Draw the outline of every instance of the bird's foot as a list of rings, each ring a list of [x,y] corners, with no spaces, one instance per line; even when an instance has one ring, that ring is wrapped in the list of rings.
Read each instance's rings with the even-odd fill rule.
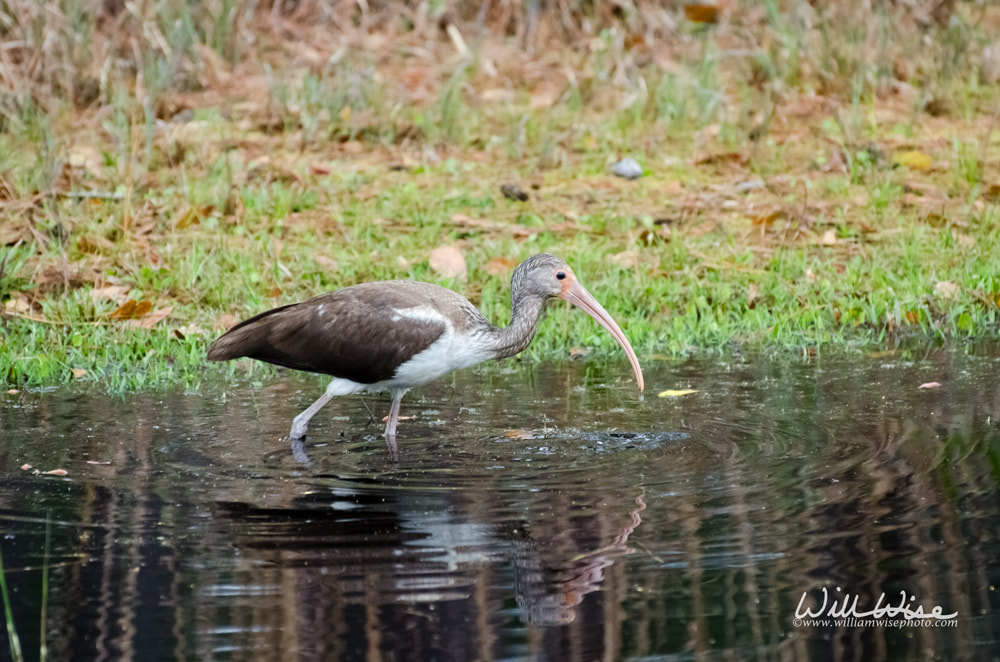
[[[386,443],[386,449],[390,459],[394,462],[398,460],[398,451],[396,441],[395,434],[389,435],[385,435]]]
[[[312,465],[306,452],[304,439],[291,439],[291,446],[294,459],[299,463],[306,466]]]
[[[288,438],[294,441],[301,441],[305,439],[308,428],[308,424],[294,420]]]

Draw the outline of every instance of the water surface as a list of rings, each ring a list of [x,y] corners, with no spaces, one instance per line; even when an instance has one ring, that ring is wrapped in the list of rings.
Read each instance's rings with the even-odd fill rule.
[[[380,418],[389,410],[386,396],[337,398],[312,421],[305,465],[283,440],[293,416],[322,392],[321,379],[285,372],[255,385],[206,384],[199,394],[147,393],[114,398],[80,388],[6,394],[0,406],[0,546],[18,632],[28,660],[38,658],[42,614],[50,660],[497,660],[996,659],[1000,646],[1000,510],[1000,362],[992,349],[958,352],[936,349],[835,360],[776,360],[748,357],[693,361],[644,361],[649,392],[640,400],[624,361],[531,367],[513,361],[471,369],[413,392],[404,399],[396,459],[385,451]],[[885,616],[878,622],[797,619],[805,607],[820,612],[824,588],[830,601],[859,598],[855,612],[870,611],[878,601],[956,617],[918,626]],[[684,397],[657,398],[663,389],[697,389]],[[34,474],[56,468],[67,475]]]

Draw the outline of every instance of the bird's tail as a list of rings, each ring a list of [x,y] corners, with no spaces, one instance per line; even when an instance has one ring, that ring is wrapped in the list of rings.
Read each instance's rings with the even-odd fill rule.
[[[265,319],[273,316],[277,313],[296,304],[290,304],[261,313],[238,324],[214,341],[210,346],[207,355],[208,361],[224,361],[244,357],[268,359],[258,356],[263,346],[267,344],[267,340],[271,332],[271,324]]]

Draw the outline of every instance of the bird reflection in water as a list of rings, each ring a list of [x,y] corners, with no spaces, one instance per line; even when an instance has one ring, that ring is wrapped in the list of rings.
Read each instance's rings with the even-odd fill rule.
[[[535,542],[527,535],[515,541],[513,553],[516,599],[524,622],[542,625],[559,625],[571,623],[576,618],[576,609],[586,595],[600,589],[604,578],[604,571],[618,559],[634,552],[627,544],[629,536],[641,523],[641,512],[647,507],[643,496],[639,495],[635,500],[637,507],[631,511],[631,523],[619,531],[607,546],[575,557],[564,567],[556,568],[545,567]]]

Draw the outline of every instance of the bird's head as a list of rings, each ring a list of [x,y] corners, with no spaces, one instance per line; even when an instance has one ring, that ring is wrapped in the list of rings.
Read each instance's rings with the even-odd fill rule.
[[[638,360],[627,338],[615,321],[597,300],[579,283],[574,272],[565,261],[551,254],[543,253],[532,256],[523,262],[515,269],[512,279],[512,293],[515,298],[532,297],[545,301],[552,298],[561,298],[584,310],[610,333],[622,347],[627,355],[633,368],[640,390],[644,390],[644,380]]]

